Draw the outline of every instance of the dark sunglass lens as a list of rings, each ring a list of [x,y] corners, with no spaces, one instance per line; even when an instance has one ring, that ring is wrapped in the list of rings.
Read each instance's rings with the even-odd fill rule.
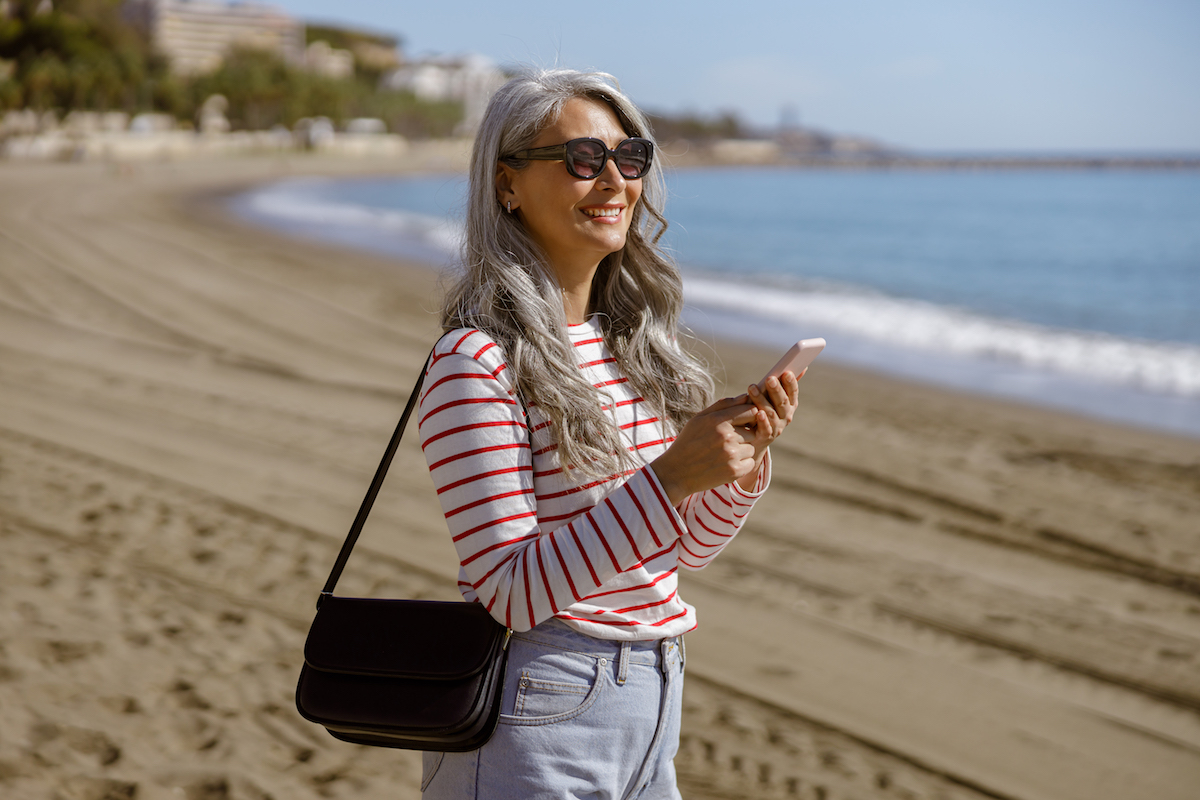
[[[570,142],[566,154],[577,174],[585,178],[592,178],[598,176],[602,170],[606,159],[606,152],[604,146],[599,142],[587,140]]]
[[[616,161],[621,174],[628,179],[640,177],[647,171],[650,161],[650,149],[645,142],[627,140],[619,145],[617,150]]]

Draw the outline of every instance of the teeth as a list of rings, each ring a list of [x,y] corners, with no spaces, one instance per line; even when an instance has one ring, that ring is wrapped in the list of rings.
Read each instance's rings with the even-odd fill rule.
[[[592,217],[614,217],[620,214],[621,209],[617,208],[605,208],[601,209],[585,209],[584,213]]]

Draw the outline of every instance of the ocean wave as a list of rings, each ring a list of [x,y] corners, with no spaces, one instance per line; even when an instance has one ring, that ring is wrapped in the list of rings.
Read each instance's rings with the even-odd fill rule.
[[[447,254],[458,252],[462,239],[462,229],[460,225],[446,218],[392,209],[386,209],[348,202],[332,201],[321,196],[326,180],[300,179],[278,183],[243,196],[241,204],[243,210],[263,220],[290,226],[316,227],[327,232],[337,231],[341,238],[353,230],[368,236],[384,236]]]
[[[1130,339],[1104,333],[1052,328],[913,299],[896,298],[852,287],[810,284],[800,288],[756,283],[748,276],[734,282],[685,270],[685,294],[689,304],[734,314],[748,320],[773,320],[801,330],[799,335],[816,336],[838,332],[894,350],[952,355],[983,361],[989,360],[1153,392],[1200,398],[1200,346]],[[267,222],[369,247],[373,241],[396,251],[415,248],[453,257],[462,241],[462,225],[443,217],[329,199],[327,179],[301,178],[280,182],[244,195],[239,202],[242,211]],[[836,357],[836,348],[830,347],[829,357]]]
[[[1200,398],[1200,346],[1129,339],[1101,333],[1051,328],[1014,320],[991,318],[964,310],[916,300],[845,291],[770,289],[695,276],[685,278],[685,295],[689,304],[735,313],[741,316],[779,321],[802,329],[802,336],[828,336],[835,331],[895,348],[947,354],[983,360],[993,360],[1161,393]]]

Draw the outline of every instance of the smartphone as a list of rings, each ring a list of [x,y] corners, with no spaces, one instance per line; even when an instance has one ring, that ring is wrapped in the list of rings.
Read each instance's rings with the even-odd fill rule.
[[[798,378],[825,347],[826,342],[822,337],[802,340],[793,345],[758,384],[759,388],[765,391],[766,380],[773,376],[778,378],[786,371],[792,371]]]

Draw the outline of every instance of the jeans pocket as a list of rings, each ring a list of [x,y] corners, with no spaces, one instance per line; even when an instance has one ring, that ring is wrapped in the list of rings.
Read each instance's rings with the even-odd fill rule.
[[[428,787],[437,773],[445,756],[445,752],[429,751],[422,751],[422,772],[421,791],[424,792]]]
[[[522,725],[543,725],[569,719],[583,712],[594,703],[603,683],[600,679],[601,666],[596,658],[578,653],[559,652],[534,659],[523,664],[515,683],[511,714],[501,714],[501,723]]]
[[[514,716],[531,717],[548,717],[570,712],[583,703],[592,688],[591,684],[571,683],[539,679],[523,673],[518,683],[514,712]]]

